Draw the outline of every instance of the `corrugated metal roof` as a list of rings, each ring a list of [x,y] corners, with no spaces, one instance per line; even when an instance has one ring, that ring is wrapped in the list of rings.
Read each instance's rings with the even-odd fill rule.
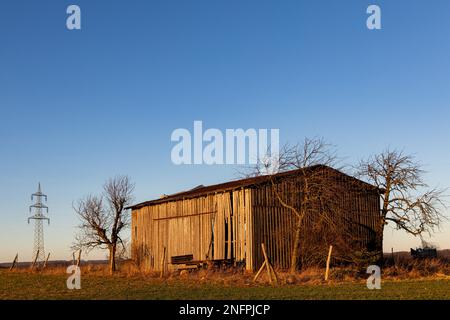
[[[137,209],[145,206],[163,203],[166,202],[173,201],[207,195],[213,193],[228,191],[242,188],[249,187],[268,182],[268,176],[255,176],[257,177],[253,177],[207,186],[203,186],[201,185],[190,190],[177,193],[170,195],[165,195],[164,197],[140,203],[128,207],[125,209]],[[305,168],[310,171],[319,169],[319,168],[332,170],[349,177],[360,183],[362,188],[377,189],[377,187],[355,178],[347,175],[333,168],[322,165],[317,165]],[[303,169],[298,169],[279,173],[272,176],[276,179],[284,177],[293,176]]]

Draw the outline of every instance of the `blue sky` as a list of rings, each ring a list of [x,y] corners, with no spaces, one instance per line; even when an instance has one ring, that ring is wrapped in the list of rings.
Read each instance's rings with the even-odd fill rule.
[[[202,184],[222,182],[236,177],[234,166],[174,166],[170,159],[172,131],[177,128],[192,129],[194,120],[202,120],[205,128],[280,128],[281,143],[298,141],[307,136],[321,136],[338,146],[340,154],[349,164],[391,145],[414,154],[426,165],[428,182],[433,185],[450,186],[450,134],[448,128],[450,112],[450,20],[448,16],[450,1],[370,1],[356,0],[336,1],[201,0],[183,1],[38,1],[4,0],[0,6],[0,143],[0,261],[10,261],[18,251],[23,261],[32,258],[33,226],[26,224],[30,196],[40,181],[49,198],[51,225],[46,230],[46,246],[54,258],[68,259],[71,254],[69,249],[78,221],[72,209],[72,202],[91,192],[99,192],[104,181],[115,174],[128,174],[136,184],[135,201],[142,201]],[[420,241],[387,229],[385,248],[402,250],[419,245]],[[82,30],[70,31],[66,29],[66,7],[71,4],[80,5],[82,13]],[[366,28],[366,7],[377,3],[382,9],[382,30],[371,31]],[[432,240],[442,248],[450,248],[450,225],[446,224]],[[90,253],[89,258],[104,257],[106,253]]]

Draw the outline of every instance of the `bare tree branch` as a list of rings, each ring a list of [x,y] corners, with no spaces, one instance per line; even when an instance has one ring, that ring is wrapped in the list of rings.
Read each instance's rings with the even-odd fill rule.
[[[441,223],[446,218],[443,212],[447,205],[444,200],[446,189],[430,188],[424,180],[423,176],[425,172],[422,168],[421,163],[416,160],[413,156],[407,155],[400,151],[389,149],[379,154],[373,156],[365,160],[360,161],[356,169],[356,175],[384,190],[382,196],[382,207],[380,215],[379,231],[382,236],[385,225],[391,221],[397,229],[401,229],[415,236],[420,236],[424,233],[431,234]]]
[[[118,245],[125,251],[125,245],[123,240],[120,236],[121,231],[128,227],[130,223],[130,219],[129,212],[123,208],[132,203],[132,194],[134,187],[127,176],[118,176],[105,182],[103,195],[99,197],[91,195],[79,200],[73,207],[80,220],[79,231],[75,238],[74,249],[80,249],[91,250],[95,248],[108,249],[110,253],[110,270],[112,274],[116,269],[115,259]]]
[[[245,168],[242,175],[248,177],[265,176],[270,184],[273,193],[281,206],[295,217],[295,226],[293,232],[293,244],[291,254],[290,272],[295,272],[301,259],[301,265],[305,265],[317,255],[318,249],[310,246],[318,241],[309,241],[308,238],[326,234],[336,242],[340,241],[344,243],[344,239],[337,240],[338,236],[351,238],[351,232],[347,232],[336,220],[339,210],[341,210],[339,194],[342,194],[341,186],[331,177],[326,174],[324,170],[310,170],[315,166],[336,167],[339,161],[333,146],[327,143],[322,138],[305,138],[303,142],[293,145],[284,145],[276,156],[268,156],[262,159],[254,166]],[[291,178],[277,179],[277,173],[287,172],[295,169],[295,173]]]

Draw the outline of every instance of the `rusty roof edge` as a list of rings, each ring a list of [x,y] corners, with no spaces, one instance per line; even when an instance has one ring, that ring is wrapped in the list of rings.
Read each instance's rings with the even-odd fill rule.
[[[127,207],[124,209],[138,209],[146,206],[159,204],[167,202],[189,199],[201,196],[205,196],[217,193],[221,193],[229,191],[254,186],[268,181],[265,179],[272,175],[265,175],[263,176],[259,176],[230,181],[228,182],[211,185],[198,189],[183,191],[170,195],[166,197],[142,202]],[[369,183],[352,176],[337,169],[323,165],[315,165],[304,169],[312,170],[320,167],[327,168],[346,176],[371,189],[377,190],[381,193],[385,191],[382,189]],[[278,178],[285,176],[290,176],[301,169],[292,170],[278,173],[272,176]],[[229,188],[225,186],[229,184]]]

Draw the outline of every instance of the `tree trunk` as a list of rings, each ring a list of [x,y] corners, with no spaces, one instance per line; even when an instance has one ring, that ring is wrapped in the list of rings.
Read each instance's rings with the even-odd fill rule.
[[[294,241],[293,248],[291,256],[291,260],[290,273],[294,274],[297,270],[298,261],[300,244],[301,228],[301,221],[299,220],[296,227]]]
[[[384,229],[383,227],[383,231],[382,229],[381,234],[379,238],[380,238],[379,241],[379,251],[380,249],[379,259],[380,265],[382,265],[384,261],[383,252],[383,240],[384,234],[383,236]]]
[[[374,261],[378,266],[382,266],[383,264],[383,247],[384,229],[386,221],[385,216],[386,218],[387,209],[385,209],[386,205],[386,201],[384,201],[383,207],[381,210],[381,215],[378,224],[376,225],[375,246],[376,257],[376,261]],[[373,257],[371,260],[373,261]]]
[[[384,228],[384,222],[379,228],[377,234],[376,244],[377,248],[376,247],[377,253],[377,265],[381,266],[382,264],[383,266],[383,246]]]
[[[116,245],[114,244],[115,245],[111,245],[109,249],[110,253],[109,261],[110,263],[110,274],[113,274],[116,270],[116,259],[115,261],[116,255]]]
[[[377,244],[376,242],[378,254],[377,255],[377,265],[382,266],[384,262],[383,251],[383,246],[384,230],[386,223],[386,218],[388,213],[390,194],[390,182],[388,182],[388,185],[383,198],[383,205],[381,210],[381,214],[380,221],[377,232]]]

